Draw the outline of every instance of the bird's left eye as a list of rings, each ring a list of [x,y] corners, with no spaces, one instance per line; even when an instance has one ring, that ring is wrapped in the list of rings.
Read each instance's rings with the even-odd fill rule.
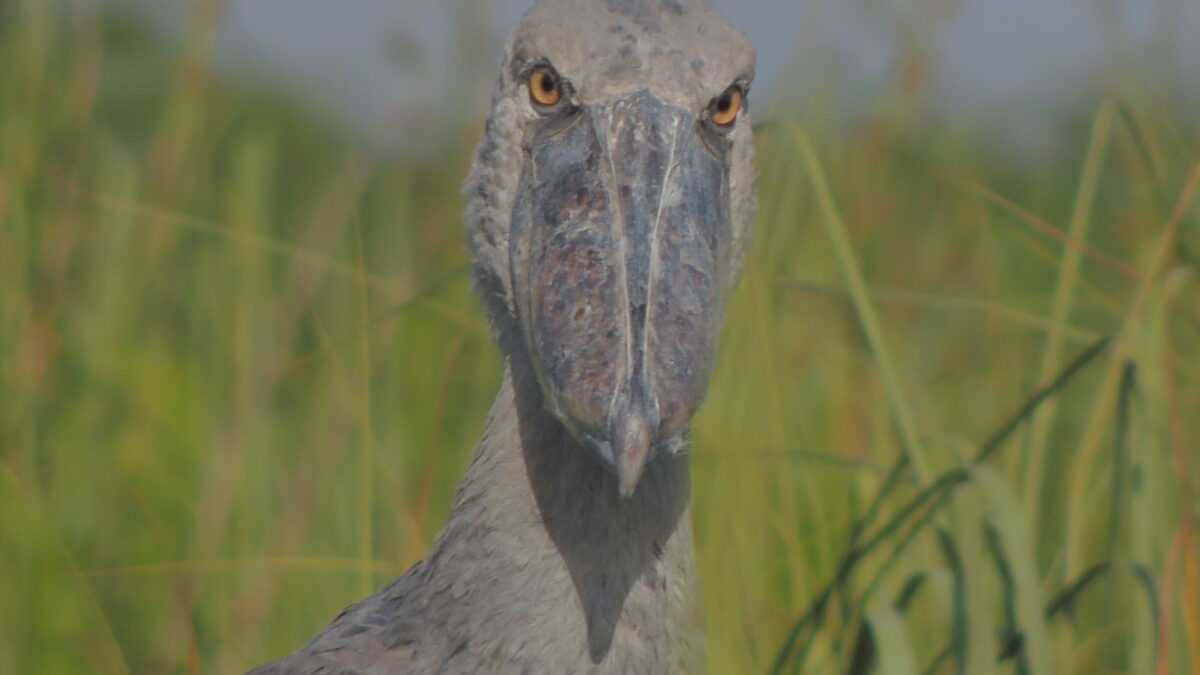
[[[743,95],[741,90],[736,84],[728,88],[711,102],[709,106],[709,116],[713,123],[722,127],[732,126],[743,104]]]
[[[531,99],[534,104],[541,107],[550,107],[556,105],[562,99],[562,86],[559,77],[555,71],[547,66],[541,66],[533,70],[529,77],[528,84]]]

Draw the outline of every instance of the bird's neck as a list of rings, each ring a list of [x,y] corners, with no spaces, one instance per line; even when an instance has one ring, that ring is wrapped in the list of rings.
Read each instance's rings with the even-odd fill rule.
[[[650,462],[633,495],[621,499],[615,478],[547,412],[535,378],[519,356],[508,358],[503,387],[491,412],[484,437],[462,483],[447,529],[427,562],[436,569],[439,559],[459,556],[448,548],[478,546],[470,555],[487,555],[495,598],[508,605],[504,613],[510,622],[535,619],[520,616],[525,601],[533,611],[556,608],[554,624],[545,628],[559,644],[575,641],[595,665],[646,657],[646,649],[660,650],[664,666],[674,669],[686,664],[684,652],[698,652],[697,589],[689,508],[690,482],[687,454],[660,457]]]

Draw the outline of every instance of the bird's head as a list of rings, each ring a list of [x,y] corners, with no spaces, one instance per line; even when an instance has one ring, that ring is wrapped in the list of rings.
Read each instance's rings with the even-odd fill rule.
[[[726,297],[737,275],[754,213],[751,125],[746,104],[756,53],[744,35],[700,0],[542,0],[525,15],[509,41],[484,138],[466,186],[468,228],[477,279],[518,327],[549,409],[569,431],[617,476],[622,495],[631,495],[650,456],[685,448],[688,423],[705,395]]]

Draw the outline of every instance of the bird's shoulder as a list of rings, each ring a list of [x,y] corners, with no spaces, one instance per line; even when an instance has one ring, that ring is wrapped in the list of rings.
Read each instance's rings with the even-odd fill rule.
[[[417,643],[421,627],[421,593],[420,576],[422,564],[418,563],[414,568],[379,591],[346,608],[323,630],[298,651],[289,656],[251,671],[248,675],[367,675],[371,673],[406,671],[413,665],[413,645]]]

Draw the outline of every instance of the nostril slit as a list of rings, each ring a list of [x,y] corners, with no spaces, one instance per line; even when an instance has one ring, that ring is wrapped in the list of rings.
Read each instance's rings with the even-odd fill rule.
[[[586,307],[579,307],[575,312],[573,318],[576,323],[580,322],[586,315]]]

